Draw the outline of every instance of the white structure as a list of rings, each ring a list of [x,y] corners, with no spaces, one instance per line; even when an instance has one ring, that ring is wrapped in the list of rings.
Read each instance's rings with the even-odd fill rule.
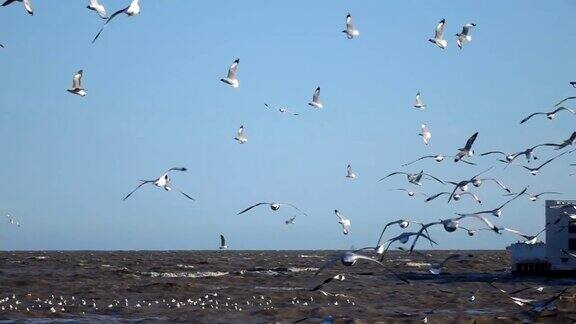
[[[515,243],[506,248],[510,252],[512,265],[512,272],[520,274],[576,274],[576,258],[569,256],[562,250],[576,254],[576,200],[547,200],[545,204],[546,212],[546,243],[539,242],[535,244]]]

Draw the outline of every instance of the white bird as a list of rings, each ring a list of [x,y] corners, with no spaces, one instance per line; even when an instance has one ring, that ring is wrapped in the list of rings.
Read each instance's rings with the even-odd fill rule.
[[[460,49],[462,49],[464,44],[467,42],[471,42],[472,38],[470,34],[471,28],[476,26],[476,24],[472,23],[468,23],[463,26],[461,33],[456,34],[457,40],[457,44]]]
[[[73,82],[72,87],[71,89],[67,89],[68,92],[78,95],[82,97],[86,96],[87,92],[82,86],[82,82],[83,70],[79,70],[73,77]]]
[[[300,114],[291,111],[285,108],[280,108],[277,110],[281,113],[287,114],[295,116],[297,116]],[[270,108],[271,110],[271,108],[267,103],[263,104],[268,108]]]
[[[524,194],[529,197],[528,198],[528,199],[533,202],[539,200],[540,196],[545,195],[552,194],[556,195],[563,194],[559,192],[543,192],[536,194],[531,194],[527,192]],[[507,194],[507,196],[510,195],[515,195],[513,194]]]
[[[568,288],[564,289],[555,295],[549,298],[542,300],[538,300],[525,298],[521,298],[513,296],[506,291],[495,286],[490,282],[489,284],[493,287],[497,289],[508,296],[512,301],[512,302],[521,307],[528,306],[532,307],[528,310],[531,312],[540,313],[546,310],[552,310],[556,309],[555,302],[560,297],[567,292]]]
[[[346,236],[349,232],[351,225],[351,221],[348,219],[337,210],[334,211],[339,220],[338,219],[338,223],[342,226],[344,236],[345,234]]]
[[[523,166],[522,167],[530,172],[534,176],[539,174],[541,168],[545,166],[554,160],[562,156],[563,155],[571,153],[575,151],[576,151],[576,149],[570,151],[566,151],[555,156],[546,161],[539,166],[534,168]]]
[[[424,193],[416,192],[403,188],[399,188],[395,189],[391,189],[389,190],[400,191],[406,192],[406,194],[410,197],[414,197],[416,194],[421,195],[425,197],[428,197],[428,195]]]
[[[526,244],[531,245],[536,243],[537,241],[538,236],[544,232],[548,226],[550,224],[546,224],[546,226],[540,231],[537,234],[533,235],[525,234],[517,230],[512,229],[504,227],[502,230],[515,234],[525,239],[524,244]]]
[[[379,261],[374,259],[367,256],[361,255],[357,253],[351,252],[347,252],[343,253],[334,258],[329,260],[323,264],[315,274],[316,277],[320,273],[326,269],[339,263],[345,266],[349,267],[355,265],[358,260],[367,260],[376,263],[385,268],[394,275],[400,280],[406,283],[410,282],[398,276],[395,272],[390,269],[388,269]]]
[[[117,11],[108,18],[97,34],[94,38],[92,42],[93,43],[99,38],[104,29],[107,25],[109,23],[117,16],[122,13],[126,14],[129,17],[135,16],[139,14],[141,10],[139,3],[139,0],[132,0],[129,6],[124,8]]]
[[[347,171],[346,178],[348,178],[352,180],[356,179],[357,175],[356,174],[352,169],[351,165],[349,163],[347,166]]]
[[[231,65],[228,70],[227,77],[225,78],[219,79],[223,82],[233,87],[234,88],[238,88],[239,86],[239,81],[237,78],[237,70],[239,62],[239,58],[237,58]]]
[[[432,158],[433,159],[438,163],[444,161],[445,158],[450,156],[442,155],[444,154],[439,154],[437,155],[427,155],[419,158],[415,160],[408,163],[403,164],[402,166],[407,166],[424,159]]]
[[[26,11],[31,15],[33,15],[33,11],[32,4],[31,0],[6,0],[2,5],[2,6],[6,6],[11,4],[15,2],[22,2]]]
[[[440,183],[444,184],[445,183],[441,180],[429,174],[425,173],[422,170],[418,173],[394,172],[378,180],[379,182],[384,180],[391,176],[400,174],[402,175],[406,175],[408,182],[415,185],[422,186],[422,183],[420,182],[424,176],[425,176],[429,177],[424,179],[433,179],[439,182]]]
[[[221,250],[225,250],[229,247],[227,247],[225,238],[221,233],[220,238],[220,245],[219,249]]]
[[[15,220],[15,218],[9,214],[6,214],[7,219],[10,224],[19,227],[21,226],[19,222],[20,221]]]
[[[537,115],[546,115],[546,119],[552,120],[555,118],[557,113],[561,111],[565,111],[569,112],[573,114],[576,114],[575,110],[564,107],[559,107],[554,110],[549,112],[539,112],[533,113],[520,121],[520,125],[524,123],[533,117]]]
[[[172,171],[179,171],[183,172],[188,170],[182,167],[173,167],[164,172],[159,178],[152,180],[140,180],[141,183],[132,191],[122,199],[125,200],[131,196],[135,192],[145,184],[152,184],[159,188],[161,188],[166,191],[170,191],[174,188],[169,185],[171,180],[168,174]],[[178,189],[175,189],[179,192],[186,197],[191,200],[196,200],[184,192],[183,192]]]
[[[423,102],[421,98],[421,96],[420,92],[417,92],[415,101],[414,108],[418,109],[423,110],[427,107],[426,106]]]
[[[291,225],[295,224],[295,222],[296,216],[294,216],[289,219],[285,220],[285,224],[287,225]]]
[[[462,255],[460,254],[454,254],[450,255],[440,262],[431,262],[431,259],[429,255],[424,254],[417,251],[415,251],[415,252],[423,257],[428,261],[431,263],[429,270],[430,274],[438,275],[442,273],[442,270],[447,262],[454,259],[458,259],[462,257]]]
[[[476,194],[466,191],[461,191],[463,192],[455,193],[451,196],[453,200],[458,201],[464,196],[468,196],[472,197],[475,201],[481,204],[481,200]],[[441,192],[439,193],[438,193],[428,197],[425,201],[428,202],[437,198],[440,196],[445,195],[451,195],[451,193],[449,192]]]
[[[346,17],[346,29],[342,31],[342,32],[346,34],[346,36],[348,39],[352,39],[359,36],[359,32],[358,29],[355,29],[352,22],[352,17],[349,13]]]
[[[489,214],[493,216],[497,217],[501,216],[502,212],[502,209],[507,205],[519,197],[523,195],[527,191],[528,187],[524,189],[519,193],[515,195],[515,196],[508,200],[498,207],[494,209],[477,212],[473,213],[465,214],[461,213],[457,213],[457,215],[462,216],[480,215],[485,214]],[[491,227],[490,224],[489,227]]]
[[[377,246],[379,246],[382,238],[387,228],[392,225],[398,224],[401,229],[405,229],[406,228],[410,225],[410,221],[405,219],[398,219],[400,220],[393,221],[386,224],[383,229],[376,245]]]
[[[295,209],[301,213],[306,216],[308,215],[294,205],[289,203],[285,203],[267,202],[262,202],[255,204],[241,211],[236,215],[238,215],[242,214],[256,207],[263,205],[267,205],[274,211],[275,211],[279,210],[281,206],[285,206],[283,205],[289,206]]]
[[[318,86],[315,90],[313,96],[312,101],[307,104],[311,106],[319,109],[323,108],[323,104],[321,103],[320,96],[320,87]]]
[[[239,143],[237,144],[243,144],[247,142],[248,141],[247,137],[245,133],[244,127],[245,126],[241,125],[237,132],[237,136],[233,138]]]
[[[90,10],[97,12],[99,16],[103,19],[107,19],[108,18],[106,12],[106,10],[103,4],[99,3],[98,0],[89,0],[90,2],[88,6],[86,7]]]
[[[445,49],[447,46],[447,42],[443,37],[444,30],[445,28],[445,19],[442,19],[438,24],[436,27],[435,32],[434,38],[429,39],[429,41],[435,44],[442,49]]]
[[[425,124],[422,124],[421,127],[421,133],[417,134],[420,136],[422,136],[422,137],[424,144],[428,145],[432,135],[431,134],[429,127]]]
[[[457,162],[462,160],[466,157],[471,157],[474,155],[474,151],[472,148],[473,145],[478,136],[478,132],[476,132],[468,139],[464,147],[465,148],[460,148],[454,158],[454,162]]]

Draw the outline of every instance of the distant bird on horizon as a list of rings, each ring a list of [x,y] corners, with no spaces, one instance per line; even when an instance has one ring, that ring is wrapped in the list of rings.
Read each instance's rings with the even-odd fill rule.
[[[106,10],[103,4],[99,3],[98,0],[89,0],[89,5],[86,7],[90,10],[94,11],[103,19],[108,19],[107,15]]]
[[[421,98],[421,93],[419,92],[417,92],[414,105],[414,108],[421,110],[423,110],[427,107],[426,106],[423,102]]]
[[[236,137],[234,137],[234,141],[235,139],[238,143],[239,144],[243,144],[247,142],[248,141],[247,137],[245,133],[244,127],[242,124],[238,129]]]
[[[559,107],[554,110],[549,112],[539,112],[533,113],[526,117],[520,121],[520,125],[524,123],[533,117],[539,115],[546,115],[547,120],[553,120],[556,116],[557,113],[561,111],[565,111],[569,112],[573,114],[576,114],[576,112],[572,109],[571,109],[564,107]]]
[[[285,203],[267,202],[262,202],[255,204],[243,210],[236,214],[238,215],[242,214],[256,207],[264,205],[268,205],[273,211],[275,211],[279,210],[281,206],[289,206],[293,208],[302,214],[308,216],[307,214],[294,205],[289,203]]]
[[[335,213],[338,218],[338,223],[342,226],[343,234],[346,235],[348,234],[351,226],[351,221],[348,219],[342,214],[337,210],[334,210]]]
[[[470,34],[471,29],[477,25],[473,23],[468,23],[463,26],[463,27],[461,32],[456,34],[457,40],[457,44],[460,50],[461,49],[462,49],[465,43],[473,41],[472,40],[472,38]]]
[[[96,35],[92,41],[93,44],[100,36],[107,24],[111,22],[113,18],[114,18],[120,14],[124,13],[125,14],[129,17],[135,16],[140,14],[141,9],[140,7],[139,0],[132,0],[130,4],[126,7],[117,11],[109,17]]]
[[[346,29],[342,31],[342,32],[346,34],[346,36],[348,39],[352,39],[359,36],[359,30],[354,28],[352,21],[352,17],[349,13],[346,17]]]
[[[421,136],[425,145],[428,145],[431,139],[432,135],[429,128],[426,124],[422,124],[421,127],[421,132],[417,135]]]
[[[233,62],[230,67],[229,66],[228,72],[226,77],[219,80],[229,85],[233,88],[238,88],[239,86],[239,81],[237,78],[237,71],[239,63],[240,58],[236,58]]]
[[[147,184],[152,184],[159,188],[161,188],[166,191],[170,191],[173,189],[175,189],[187,198],[194,201],[195,199],[190,196],[182,191],[178,189],[171,187],[170,184],[171,179],[169,177],[169,173],[172,171],[177,171],[184,172],[188,170],[183,167],[173,167],[164,172],[159,178],[152,180],[140,180],[141,183],[132,191],[122,199],[124,200],[128,199],[130,196],[144,185]]]
[[[474,155],[474,151],[472,147],[478,136],[478,132],[476,132],[468,139],[464,147],[465,148],[460,148],[454,158],[454,162],[458,162],[462,160],[466,157],[471,157]]]
[[[436,26],[434,38],[429,39],[429,42],[431,42],[436,45],[442,49],[445,49],[447,46],[447,42],[443,37],[446,22],[443,18]]]
[[[225,238],[221,233],[220,238],[220,243],[219,250],[225,250],[229,247],[227,247]]]
[[[320,86],[319,86],[314,90],[312,101],[307,104],[317,109],[321,109],[323,108],[323,104],[321,103],[320,96]]]
[[[347,171],[346,178],[353,180],[356,179],[357,175],[356,174],[352,169],[351,165],[349,163],[347,166]]]
[[[29,15],[33,15],[33,11],[32,4],[31,0],[7,0],[1,5],[3,6],[7,6],[15,2],[22,2],[25,9],[28,13]]]
[[[79,70],[73,77],[73,84],[71,89],[67,89],[67,91],[76,95],[83,97],[87,95],[87,91],[82,87],[82,82],[83,70]]]

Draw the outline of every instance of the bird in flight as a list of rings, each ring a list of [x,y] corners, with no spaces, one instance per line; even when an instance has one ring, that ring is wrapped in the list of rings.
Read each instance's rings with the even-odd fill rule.
[[[124,13],[125,14],[129,17],[135,16],[139,14],[141,10],[139,3],[139,0],[132,0],[130,4],[126,7],[117,11],[109,17],[96,35],[92,41],[93,44],[100,36],[107,24],[111,22],[114,18],[120,14]]]
[[[334,210],[335,213],[338,218],[338,223],[342,226],[343,234],[346,235],[348,234],[351,226],[351,221],[348,219],[342,214],[337,210]]]
[[[256,207],[264,205],[268,205],[273,211],[275,211],[279,210],[281,206],[285,206],[283,205],[289,206],[295,209],[302,214],[307,216],[308,215],[294,205],[289,203],[285,203],[267,202],[262,202],[255,204],[241,211],[236,215],[238,215],[242,214]]]
[[[463,26],[463,27],[461,32],[456,34],[457,39],[456,39],[459,49],[462,49],[465,43],[473,41],[472,40],[472,38],[470,34],[471,29],[477,25],[473,23],[468,23]]]
[[[447,42],[443,37],[445,26],[445,19],[442,19],[436,26],[434,38],[429,39],[429,42],[431,42],[436,45],[442,49],[445,49],[447,46]]]
[[[221,233],[220,238],[220,243],[219,250],[225,250],[229,247],[227,247],[225,238]]]
[[[534,168],[533,168],[526,166],[522,166],[523,168],[527,170],[533,175],[538,175],[541,169],[542,168],[554,160],[566,154],[574,152],[576,149],[570,151],[566,151],[555,156],[546,161],[539,166]]]
[[[83,70],[79,70],[73,77],[73,81],[72,88],[66,90],[69,92],[82,97],[86,96],[87,92],[82,86],[82,82]]]
[[[314,90],[312,101],[307,104],[317,109],[321,109],[323,108],[323,104],[321,103],[320,96],[320,86],[319,86]]]
[[[421,127],[421,133],[417,134],[420,136],[421,136],[425,145],[428,145],[432,135],[431,134],[429,127],[425,124],[422,124]]]
[[[571,109],[564,107],[559,107],[554,110],[549,112],[539,112],[533,113],[526,117],[520,121],[520,125],[524,123],[533,117],[539,115],[545,115],[547,119],[552,120],[555,118],[557,113],[562,111],[566,111],[572,113],[572,114],[576,114],[576,112],[572,109]]]
[[[426,179],[430,178],[435,180],[442,184],[446,184],[443,181],[429,174],[425,173],[422,170],[418,173],[394,172],[378,180],[379,181],[385,180],[386,179],[391,176],[400,174],[405,175],[406,175],[408,182],[419,186],[422,186],[421,180],[425,177],[423,176],[429,177],[424,179]]]
[[[237,70],[239,62],[239,58],[238,58],[233,61],[233,62],[229,68],[228,71],[226,78],[219,79],[223,82],[233,87],[234,88],[238,88],[239,86],[239,81],[237,78]]]
[[[103,4],[99,3],[98,0],[90,0],[90,2],[88,6],[86,7],[90,10],[94,11],[103,19],[108,19],[107,15],[106,10]]]
[[[351,165],[349,163],[347,166],[347,171],[346,178],[353,180],[356,179],[357,175],[356,174],[352,169]]]
[[[352,17],[349,13],[346,17],[346,29],[342,31],[342,32],[346,34],[346,36],[348,39],[352,39],[359,36],[359,30],[354,28],[352,21]]]
[[[423,102],[421,98],[421,96],[420,92],[417,92],[414,105],[414,108],[421,110],[423,110],[427,107],[426,106]]]
[[[478,132],[476,132],[468,139],[464,147],[465,148],[460,148],[454,158],[454,162],[457,162],[462,160],[466,157],[471,157],[474,155],[474,151],[472,148],[473,145],[478,136]]]
[[[238,129],[236,137],[234,137],[234,141],[235,139],[238,143],[239,144],[243,144],[247,142],[248,140],[245,133],[244,127],[242,124]]]
[[[132,191],[122,199],[124,200],[128,199],[131,195],[139,189],[146,184],[152,184],[159,188],[161,188],[166,191],[170,191],[174,188],[170,184],[171,178],[170,180],[169,173],[172,171],[179,171],[184,172],[188,170],[183,167],[173,167],[164,172],[159,178],[152,180],[140,180],[141,183]],[[175,189],[187,198],[194,201],[195,199],[183,192],[178,189]]]

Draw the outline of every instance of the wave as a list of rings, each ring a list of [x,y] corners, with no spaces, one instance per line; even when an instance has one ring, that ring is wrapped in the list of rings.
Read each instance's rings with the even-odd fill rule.
[[[153,272],[145,272],[142,274],[155,278],[200,278],[217,277],[224,276],[229,274],[229,272],[211,271],[207,271],[201,272],[203,271],[193,272],[157,272],[151,271]]]

